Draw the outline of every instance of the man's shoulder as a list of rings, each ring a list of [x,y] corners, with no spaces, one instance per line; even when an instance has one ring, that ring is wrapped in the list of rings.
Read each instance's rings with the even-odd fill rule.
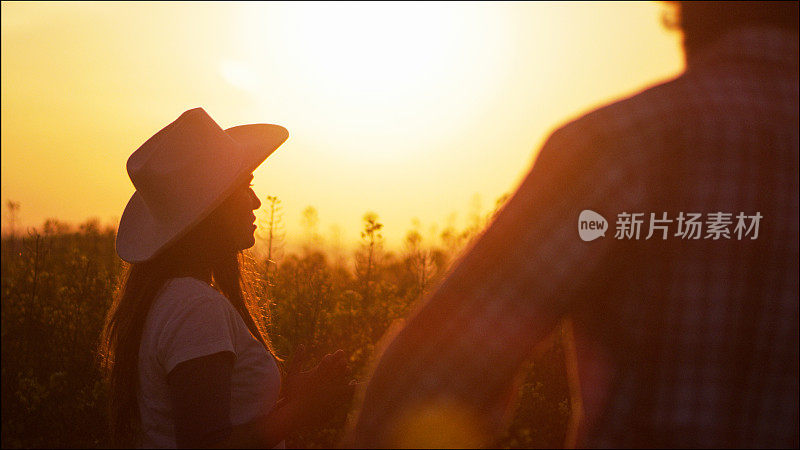
[[[564,123],[553,133],[568,136],[580,136],[595,141],[604,137],[633,136],[650,133],[655,130],[667,128],[688,110],[692,108],[690,94],[693,89],[692,84],[685,73],[674,78],[659,83],[585,113]]]

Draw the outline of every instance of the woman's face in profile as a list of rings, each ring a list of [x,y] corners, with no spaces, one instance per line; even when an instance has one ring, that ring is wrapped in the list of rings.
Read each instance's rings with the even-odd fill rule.
[[[236,251],[242,250],[252,247],[255,243],[254,233],[256,229],[254,222],[256,218],[253,212],[261,206],[261,202],[252,189],[251,183],[253,179],[252,174],[237,187],[226,201],[217,209],[217,222],[221,228],[222,238]]]

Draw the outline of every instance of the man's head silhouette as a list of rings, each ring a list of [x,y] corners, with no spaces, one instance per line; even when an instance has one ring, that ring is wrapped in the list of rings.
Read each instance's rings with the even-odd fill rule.
[[[755,2],[745,1],[723,2],[715,1],[679,1],[674,3],[677,7],[677,23],[671,24],[682,29],[684,37],[683,46],[688,57],[699,48],[712,41],[729,30],[745,26],[764,26],[798,31],[798,2],[780,1]]]

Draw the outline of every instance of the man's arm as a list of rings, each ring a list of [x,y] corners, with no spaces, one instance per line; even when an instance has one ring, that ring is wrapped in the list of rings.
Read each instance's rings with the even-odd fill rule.
[[[562,129],[551,137],[528,176],[491,225],[457,263],[439,287],[427,297],[406,325],[389,343],[376,366],[365,395],[352,438],[357,447],[397,447],[429,444],[471,446],[486,444],[500,425],[502,406],[521,367],[539,341],[548,335],[563,314],[568,311],[586,281],[607,253],[613,239],[611,235],[584,243],[578,236],[578,215],[585,208],[608,214],[608,197],[621,204],[632,203],[637,191],[631,189],[621,167],[607,170],[608,164],[604,155],[583,144],[595,141],[580,133]],[[445,442],[413,440],[443,434],[432,429],[437,427],[438,418],[454,427],[453,436],[463,441]]]

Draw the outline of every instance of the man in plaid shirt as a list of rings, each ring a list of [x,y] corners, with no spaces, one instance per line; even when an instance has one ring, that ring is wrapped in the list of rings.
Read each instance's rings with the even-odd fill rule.
[[[352,436],[357,447],[387,447],[417,445],[486,445],[503,426],[515,378],[535,347],[567,316],[572,321],[576,362],[572,443],[589,446],[662,447],[798,447],[798,56],[797,5],[730,5],[701,2],[682,6],[681,17],[688,70],[675,79],[588,114],[555,131],[544,146],[528,176],[488,228],[386,346],[366,390]],[[579,235],[579,216],[589,209],[608,219],[604,235],[585,242]]]

